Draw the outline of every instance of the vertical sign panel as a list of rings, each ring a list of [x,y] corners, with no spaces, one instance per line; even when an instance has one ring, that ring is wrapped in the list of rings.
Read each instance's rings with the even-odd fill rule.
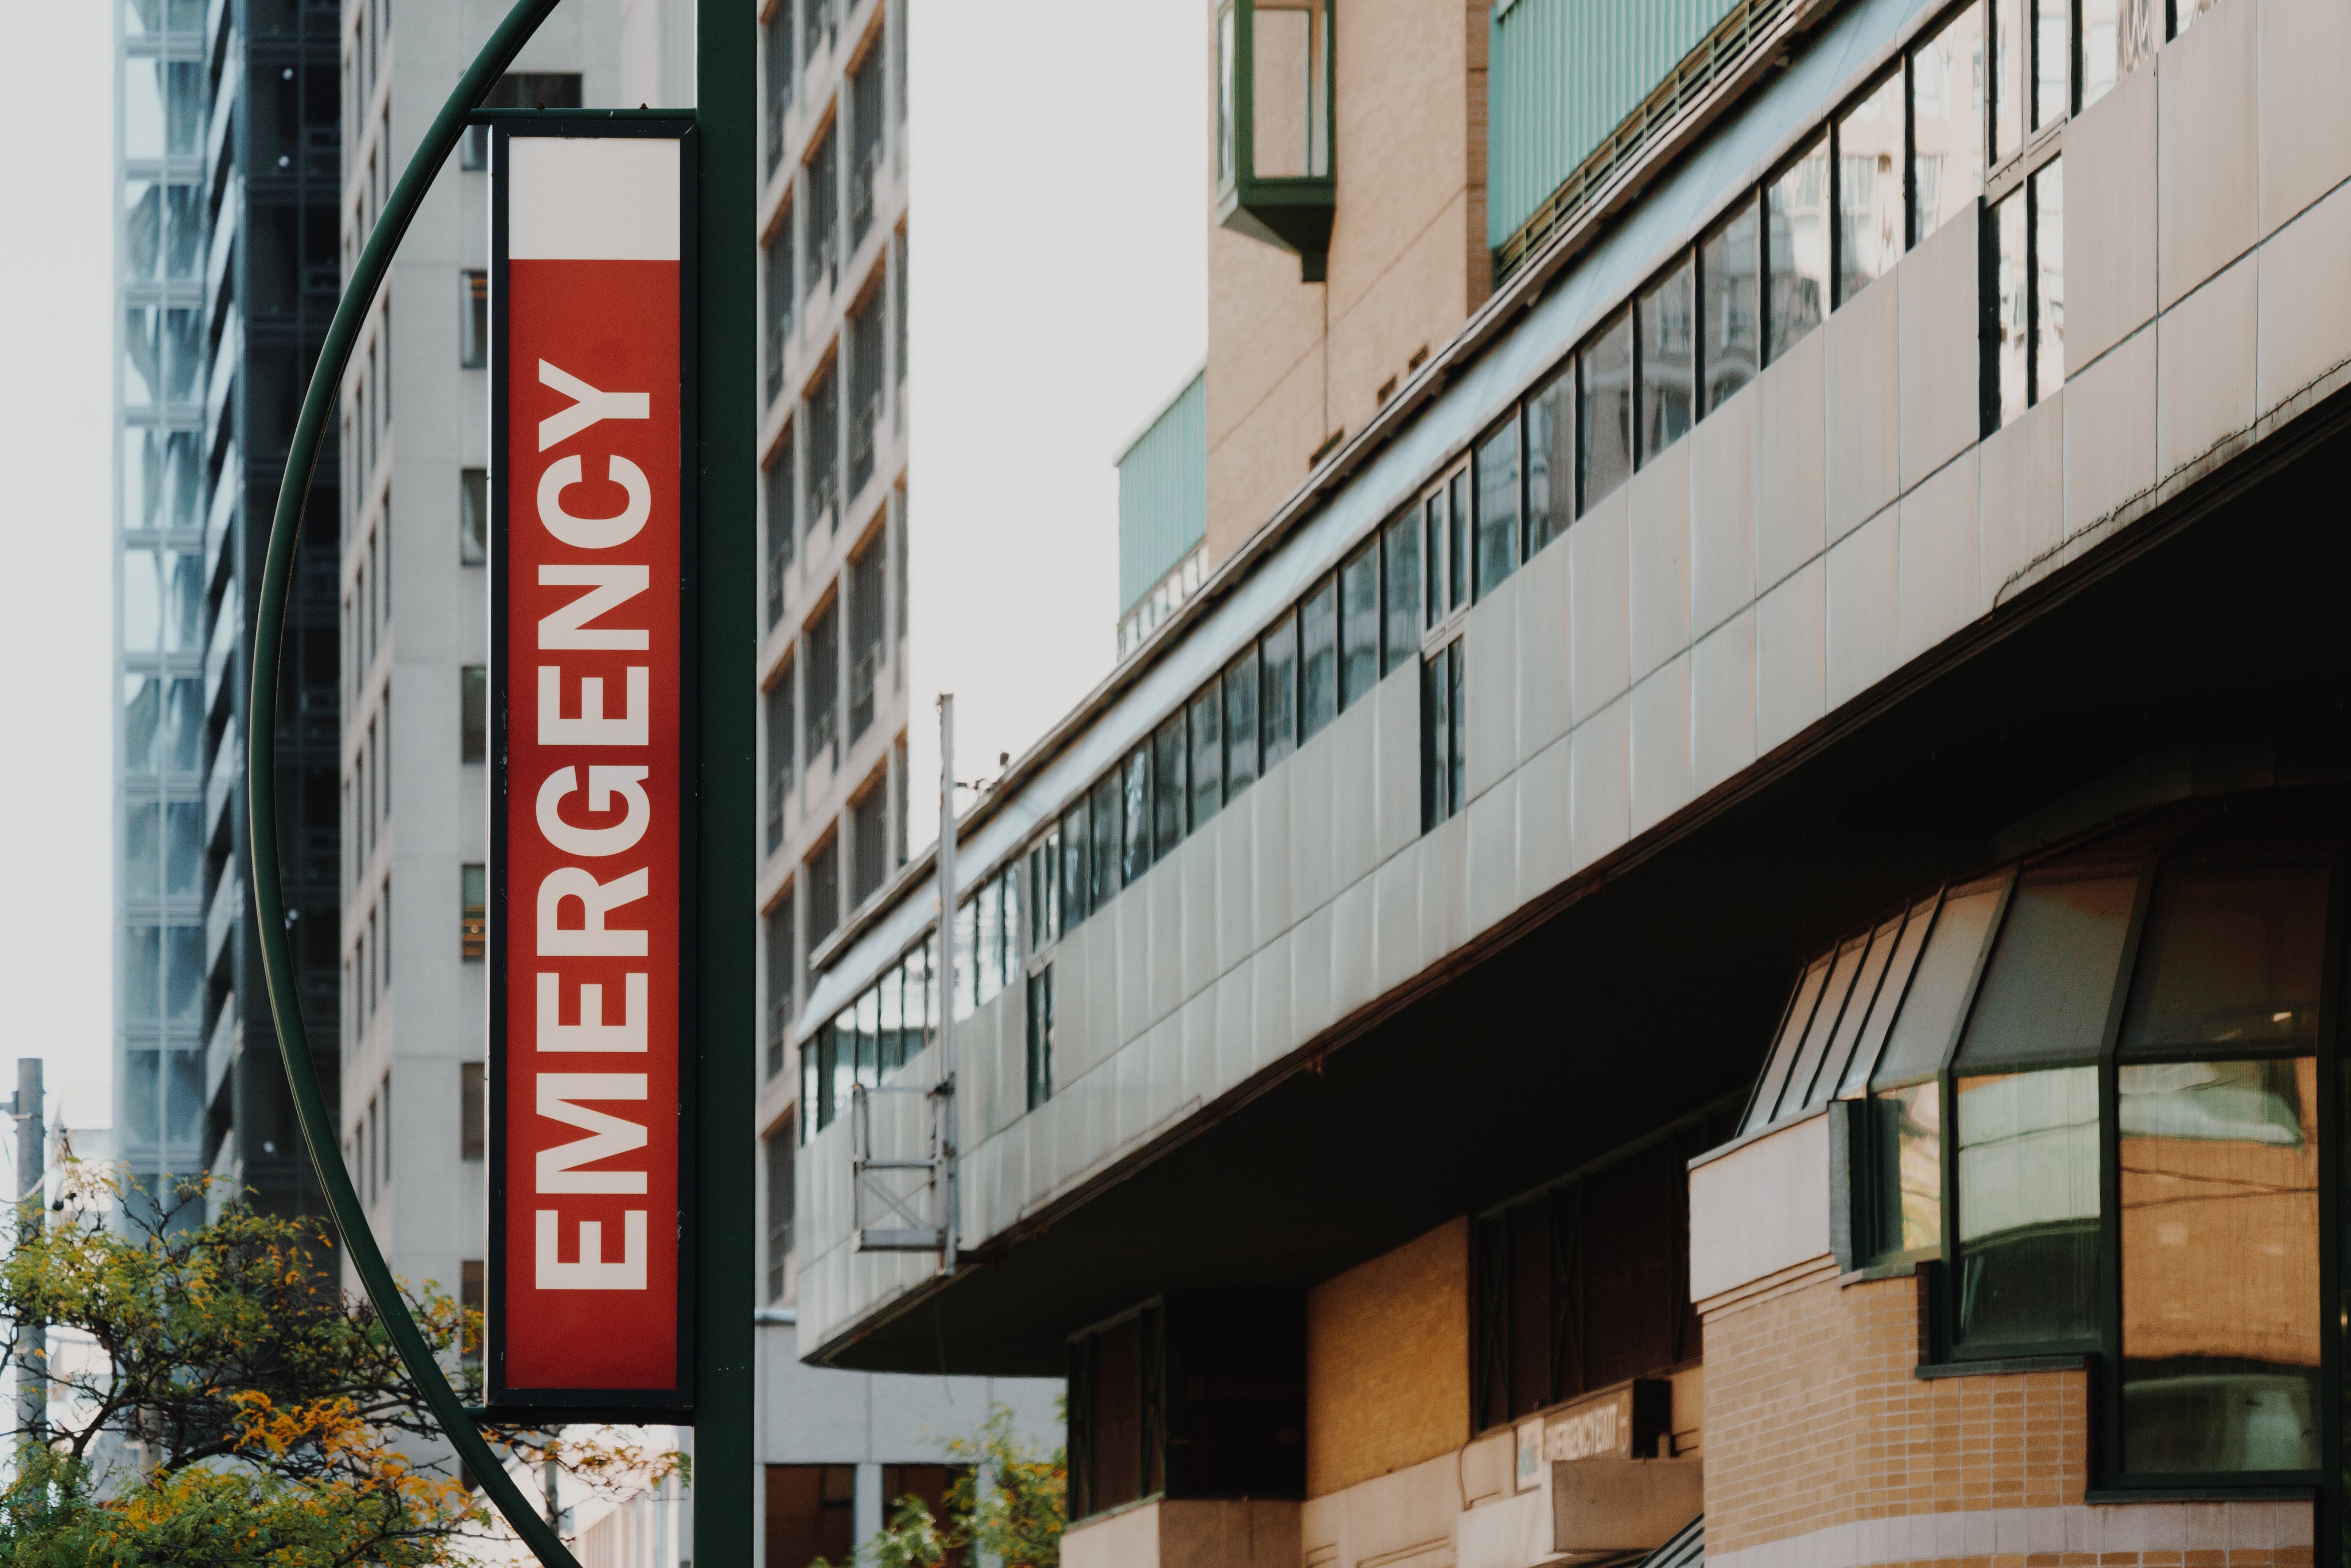
[[[692,999],[684,988],[691,838],[689,694],[692,412],[684,392],[691,329],[690,128],[675,120],[541,117],[496,135],[493,205],[493,673],[496,732],[491,810],[492,1254],[487,1353],[495,1406],[680,1413],[690,1400],[692,1231],[685,1204]]]

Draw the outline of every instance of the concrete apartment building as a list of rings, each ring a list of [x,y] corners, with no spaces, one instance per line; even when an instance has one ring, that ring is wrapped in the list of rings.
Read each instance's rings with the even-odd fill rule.
[[[301,390],[335,301],[334,205],[340,149],[332,7],[299,0],[124,0],[116,9],[116,269],[120,340],[116,383],[118,964],[113,1082],[117,1158],[152,1193],[205,1171],[280,1213],[316,1207],[270,1026],[245,883],[244,717],[249,678],[250,608]],[[292,946],[314,1040],[333,1039],[336,830],[333,805],[336,659],[332,581],[335,469],[331,455],[320,468],[289,609],[280,770],[287,905],[301,925]],[[332,1074],[331,1049],[320,1046],[320,1072]]]
[[[340,812],[343,1153],[396,1274],[481,1300],[486,1234],[484,866],[487,843],[488,261],[487,139],[469,140],[428,195],[370,318],[342,388]],[[906,703],[895,638],[877,645],[865,630],[904,613],[887,589],[903,503],[904,435],[889,365],[904,361],[890,269],[904,264],[903,122],[883,114],[882,81],[903,79],[874,4],[850,17],[817,11],[765,24],[772,78],[763,214],[789,223],[795,182],[820,184],[832,216],[785,246],[788,285],[776,304],[802,329],[765,341],[789,351],[794,395],[782,397],[776,362],[763,369],[769,467],[792,476],[768,486],[771,582],[761,674],[791,682],[796,647],[830,635],[835,695],[805,710],[839,740],[839,763],[808,741],[804,788],[785,787],[788,841],[762,838],[771,868],[807,859],[841,820],[841,897],[874,877],[865,857],[904,855],[861,815],[879,800],[897,834],[899,794],[850,787],[852,770],[901,768]],[[788,1227],[768,1235],[769,1284],[760,1301],[766,1385],[760,1454],[778,1563],[845,1553],[880,1527],[890,1497],[944,1490],[943,1438],[976,1428],[999,1393],[1040,1432],[1053,1422],[1050,1397],[970,1382],[823,1373],[794,1364]],[[340,255],[348,269],[404,162],[499,8],[419,0],[347,0],[340,12],[345,138]],[[579,0],[557,10],[492,96],[507,108],[694,103],[694,7],[681,0]],[[595,1561],[668,1568],[690,1538],[690,1504],[666,1493],[606,1514],[583,1500],[577,1520]],[[789,1073],[768,1082],[768,1117],[789,1119]],[[829,420],[823,462],[791,432]],[[786,1136],[778,1178],[789,1189],[791,1143]],[[784,749],[799,733],[785,696]],[[789,872],[780,922],[793,930]]]
[[[1070,1378],[1071,1563],[1524,1568],[1559,1562],[2298,1563],[2342,1551],[2340,994],[2351,765],[2333,587],[2346,567],[2333,479],[2351,453],[2351,12],[2320,0],[1738,0],[1695,5],[1233,0],[1214,9],[1204,582],[961,820],[955,1166],[926,1184],[875,1165],[929,1146],[920,1097],[866,1092],[937,1081],[936,1045],[907,1010],[940,967],[927,854],[829,939],[799,1000],[798,1334],[823,1366]],[[959,1265],[860,1245],[887,1182],[912,1206],[958,1194]]]

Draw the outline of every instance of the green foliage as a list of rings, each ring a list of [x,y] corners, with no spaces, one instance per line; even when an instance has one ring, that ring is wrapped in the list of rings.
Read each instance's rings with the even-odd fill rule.
[[[14,1479],[0,1493],[0,1563],[10,1568],[141,1568],[152,1563],[204,1568],[416,1568],[473,1561],[458,1546],[493,1522],[444,1461],[419,1465],[409,1455],[439,1450],[440,1431],[371,1306],[340,1291],[331,1234],[316,1219],[263,1215],[235,1204],[207,1222],[200,1186],[159,1207],[117,1179],[73,1166],[62,1212],[0,1260],[0,1310],[11,1358],[24,1354],[27,1324],[75,1332],[99,1354],[55,1357],[49,1369],[52,1425],[14,1455]],[[507,1432],[493,1439],[525,1461],[551,1460],[594,1485],[661,1478],[675,1462],[551,1434]],[[480,1335],[479,1317],[429,1284],[409,1299],[420,1330],[468,1403],[479,1403],[480,1370],[463,1358]]]
[[[1014,1429],[1012,1411],[996,1406],[976,1437],[952,1438],[944,1445],[948,1461],[960,1468],[945,1498],[946,1521],[936,1521],[924,1500],[908,1495],[896,1500],[888,1524],[859,1551],[858,1559],[872,1568],[944,1568],[952,1559],[968,1564],[975,1561],[974,1548],[1007,1568],[1059,1568],[1061,1539],[1066,1525],[1066,1454],[1062,1448],[1042,1456]],[[979,1496],[978,1474],[984,1469],[992,1479],[985,1496]],[[820,1560],[810,1568],[831,1568]]]

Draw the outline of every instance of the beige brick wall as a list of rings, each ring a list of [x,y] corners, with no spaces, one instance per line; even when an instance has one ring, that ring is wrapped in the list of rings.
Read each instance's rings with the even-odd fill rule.
[[[1209,344],[1207,374],[1208,562],[1215,566],[1254,533],[1309,474],[1309,458],[1332,433],[1360,431],[1379,406],[1378,388],[1391,378],[1402,379],[1414,354],[1443,346],[1490,291],[1490,263],[1484,241],[1487,0],[1350,0],[1334,16],[1337,198],[1327,284],[1303,284],[1295,255],[1213,226],[1214,191],[1208,193]],[[1214,131],[1214,47],[1206,105]]]
[[[1314,1499],[1455,1450],[1468,1438],[1468,1225],[1460,1218],[1311,1290],[1307,1302],[1307,1494]]]
[[[1917,1281],[1907,1278],[1841,1286],[1826,1263],[1724,1304],[1708,1303],[1704,1317],[1708,1553],[1710,1557],[1855,1521],[1898,1515],[2049,1507],[2084,1502],[2089,1449],[2086,1376],[2077,1370],[1918,1380],[1919,1308]]]

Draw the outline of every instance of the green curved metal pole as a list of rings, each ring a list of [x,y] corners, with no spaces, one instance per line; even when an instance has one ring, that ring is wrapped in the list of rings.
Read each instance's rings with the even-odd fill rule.
[[[339,302],[301,408],[271,528],[256,610],[246,766],[249,868],[268,998],[302,1134],[344,1248],[398,1353],[458,1455],[545,1568],[579,1568],[552,1525],[536,1512],[469,1417],[414,1322],[366,1221],[313,1067],[290,959],[279,863],[274,763],[280,657],[296,544],[322,439],[364,318],[381,285],[392,257],[435,175],[455,150],[471,111],[559,1],[517,0],[450,94],[391,193]]]

